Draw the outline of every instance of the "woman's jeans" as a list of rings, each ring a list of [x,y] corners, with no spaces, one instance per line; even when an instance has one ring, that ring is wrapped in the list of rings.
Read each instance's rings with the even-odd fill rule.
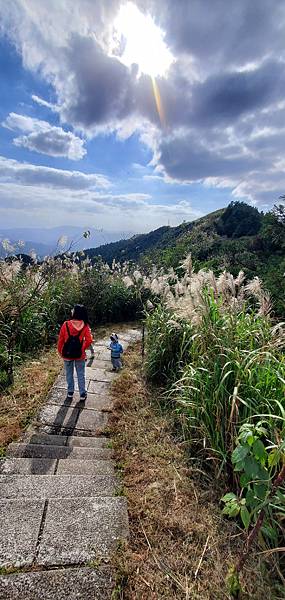
[[[74,365],[77,373],[78,384],[80,396],[86,395],[85,382],[85,360],[64,360],[64,365],[69,395],[74,393]]]

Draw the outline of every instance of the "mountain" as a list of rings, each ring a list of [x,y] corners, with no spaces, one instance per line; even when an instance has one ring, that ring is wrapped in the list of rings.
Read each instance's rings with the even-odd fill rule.
[[[84,231],[89,228],[70,226],[61,226],[53,228],[20,228],[0,229],[0,257],[1,255],[1,240],[8,239],[17,249],[17,244],[19,240],[24,241],[23,251],[28,255],[32,250],[40,257],[55,253],[58,248],[58,241],[65,236],[66,243],[63,249],[67,249],[71,244],[73,249],[78,250],[84,249],[90,243],[95,247],[129,237],[134,233],[129,231],[105,231],[102,229],[90,229],[90,236],[87,241],[83,236]]]
[[[111,263],[113,259],[117,261],[134,261],[146,267],[154,264],[159,267],[172,267],[177,268],[186,255],[191,252],[195,270],[202,268],[212,269],[216,274],[225,269],[231,271],[235,277],[242,269],[248,278],[259,276],[272,295],[275,310],[278,315],[285,316],[284,302],[285,291],[285,208],[282,204],[264,215],[255,208],[243,202],[232,202],[227,208],[216,211],[190,223],[183,223],[176,227],[162,227],[147,234],[136,235],[126,240],[122,240],[86,250],[85,253],[92,259],[101,256],[104,261]]]

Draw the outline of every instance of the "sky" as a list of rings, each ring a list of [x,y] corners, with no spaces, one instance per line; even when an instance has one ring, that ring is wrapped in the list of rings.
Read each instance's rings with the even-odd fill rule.
[[[166,224],[173,226],[185,221],[190,221],[224,206],[233,200],[243,200],[264,211],[269,210],[285,192],[285,3],[278,0],[140,0],[134,2],[117,0],[0,0],[0,228],[73,226],[99,228],[108,231],[146,232]]]

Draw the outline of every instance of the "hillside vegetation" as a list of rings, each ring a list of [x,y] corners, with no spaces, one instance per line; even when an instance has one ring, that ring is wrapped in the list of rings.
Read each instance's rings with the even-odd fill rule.
[[[120,261],[132,261],[140,263],[143,267],[148,267],[152,264],[166,268],[172,267],[176,269],[183,258],[191,252],[195,269],[212,269],[216,275],[223,270],[230,271],[235,277],[241,269],[249,280],[255,276],[260,277],[266,287],[271,293],[276,314],[283,317],[284,313],[285,279],[285,215],[284,206],[275,207],[271,212],[264,214],[244,202],[233,202],[225,209],[219,210],[190,223],[183,223],[177,227],[162,227],[149,233],[135,236],[128,240],[124,240],[87,250],[86,254],[92,259],[99,256],[110,264],[113,260]]]

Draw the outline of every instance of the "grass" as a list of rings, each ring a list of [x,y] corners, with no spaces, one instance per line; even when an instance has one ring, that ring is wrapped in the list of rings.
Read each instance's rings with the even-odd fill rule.
[[[162,413],[158,400],[159,390],[147,386],[142,376],[140,347],[137,345],[125,355],[125,367],[114,388],[115,408],[111,424],[111,432],[116,460],[124,465],[123,484],[129,507],[130,537],[127,549],[117,554],[118,583],[115,598],[129,600],[224,600],[229,598],[225,581],[230,564],[234,563],[240,551],[244,537],[238,526],[223,519],[218,502],[222,491],[215,480],[198,468],[192,466],[182,438],[175,428],[173,414]],[[261,562],[261,556],[251,557],[242,576],[242,584],[244,589],[243,600],[281,600],[281,596],[274,592],[273,583],[269,579],[265,561]],[[261,565],[265,576],[260,577]]]
[[[15,374],[15,382],[9,389],[0,394],[0,446],[3,449],[12,441],[18,438],[34,416],[43,403],[52,384],[62,368],[62,362],[55,348],[40,352],[36,359],[28,359],[19,366]]]

